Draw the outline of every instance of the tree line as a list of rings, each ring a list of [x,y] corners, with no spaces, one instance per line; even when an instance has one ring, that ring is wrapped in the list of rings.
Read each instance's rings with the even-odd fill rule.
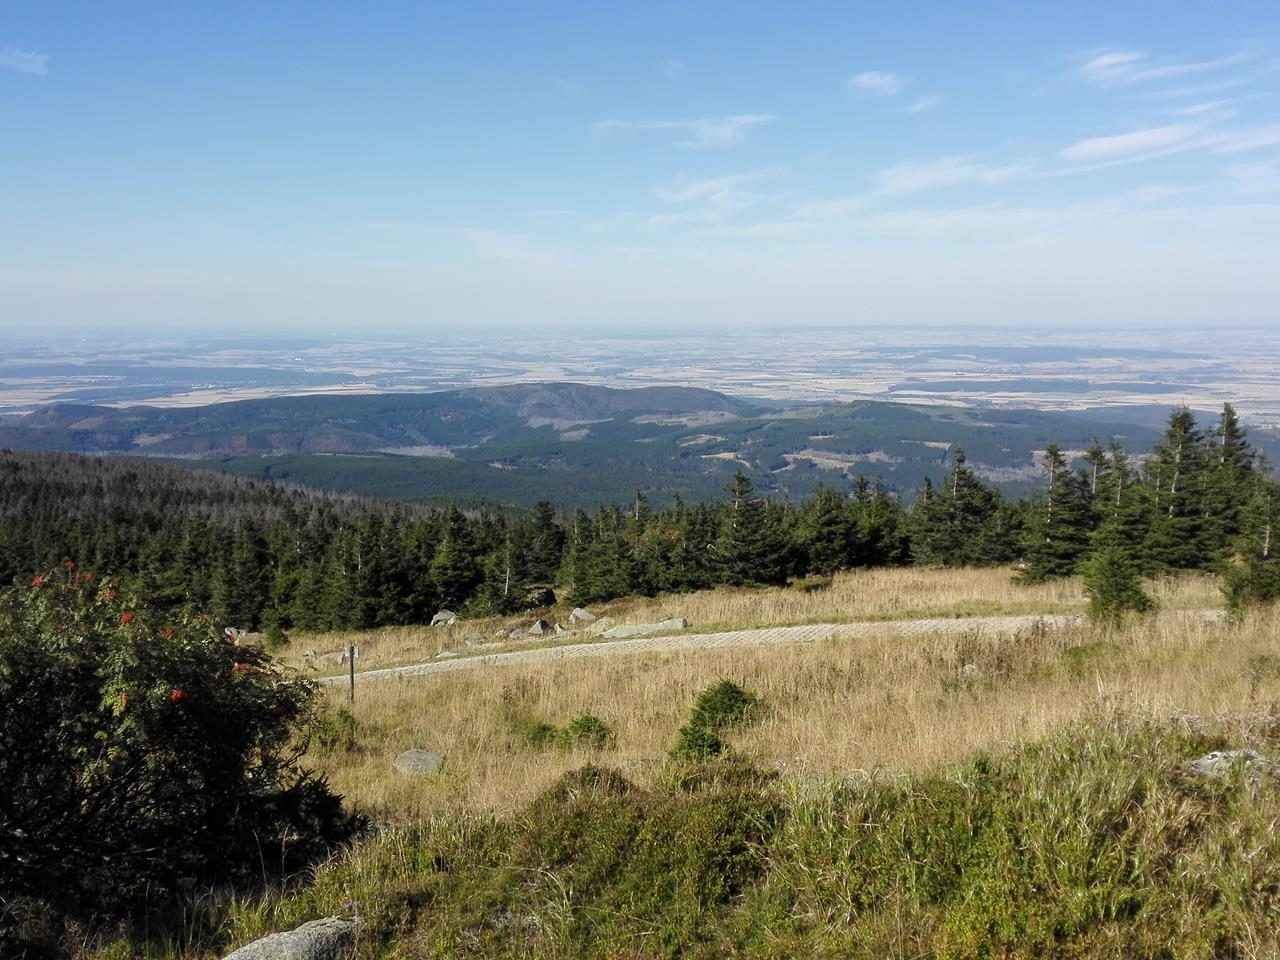
[[[653,508],[641,492],[628,504],[562,515],[544,501],[531,512],[437,510],[404,503],[317,493],[274,483],[139,461],[54,454],[0,455],[0,582],[20,581],[67,562],[123,580],[161,606],[200,608],[229,624],[250,628],[331,630],[426,622],[442,607],[477,617],[525,609],[531,589],[552,584],[580,604],[628,595],[695,590],[717,585],[772,585],[858,567],[915,564],[946,566],[1018,563],[1027,582],[1068,575],[1101,555],[1139,572],[1208,569],[1226,572],[1229,597],[1238,605],[1280,595],[1272,554],[1272,524],[1280,502],[1277,487],[1229,405],[1208,430],[1185,408],[1174,410],[1160,443],[1146,455],[1132,454],[1115,442],[1072,452],[1050,445],[1040,458],[1044,480],[1035,496],[1013,501],[982,480],[960,451],[953,451],[947,474],[925,482],[910,504],[861,478],[848,490],[824,487],[800,505],[760,497],[747,476],[735,474],[722,501]]]

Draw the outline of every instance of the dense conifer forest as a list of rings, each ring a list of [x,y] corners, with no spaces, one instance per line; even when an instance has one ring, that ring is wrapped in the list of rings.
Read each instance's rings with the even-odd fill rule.
[[[1031,581],[1068,575],[1101,560],[1145,573],[1209,568],[1226,572],[1228,599],[1236,606],[1280,593],[1272,556],[1272,530],[1280,494],[1229,405],[1216,423],[1204,429],[1188,409],[1175,409],[1154,451],[1130,452],[1115,444],[1073,452],[1048,445],[1039,492],[1026,500],[1009,500],[977,477],[960,450],[953,451],[946,474],[926,481],[909,507],[867,480],[847,490],[824,487],[803,504],[776,503],[757,496],[747,476],[735,475],[722,501],[652,508],[641,493],[630,503],[561,515],[546,501],[530,511],[431,509],[407,503],[335,496],[259,481],[141,461],[59,454],[5,453],[0,459],[0,582],[22,581],[63,563],[116,578],[162,606],[200,608],[226,623],[250,629],[344,629],[424,622],[443,606],[473,616],[522,610],[535,586],[560,585],[579,604],[633,594],[686,591],[717,585],[764,585],[861,566],[1020,564],[1020,577]]]

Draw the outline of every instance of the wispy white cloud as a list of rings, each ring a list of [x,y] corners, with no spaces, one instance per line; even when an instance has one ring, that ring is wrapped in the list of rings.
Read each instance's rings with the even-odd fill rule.
[[[1214,152],[1230,154],[1268,147],[1280,144],[1280,123],[1274,123],[1241,128],[1219,132],[1205,142]]]
[[[978,163],[973,155],[953,155],[926,162],[911,161],[898,164],[881,170],[873,176],[876,192],[881,195],[899,195],[965,184],[997,184],[1009,182],[1026,174],[1030,165],[1022,163],[999,166],[989,166]]]
[[[1183,123],[1147,128],[1116,135],[1083,139],[1059,151],[1059,158],[1071,161],[1094,161],[1139,154],[1180,144],[1192,138],[1203,129],[1197,125]]]
[[[1256,80],[1257,76],[1235,76],[1204,83],[1171,87],[1147,91],[1142,94],[1142,99],[1150,101],[1164,101],[1188,99],[1199,99],[1248,86]]]
[[[1130,77],[1140,68],[1140,64],[1147,59],[1148,55],[1145,51],[1123,50],[1109,50],[1095,54],[1079,66],[1079,73],[1084,80],[1100,85],[1122,81]]]
[[[861,96],[887,97],[896,95],[903,91],[910,82],[911,78],[885,71],[865,71],[855,75],[847,81],[847,86],[850,91]]]
[[[706,203],[727,207],[743,207],[752,205],[760,199],[760,195],[741,189],[746,186],[787,174],[786,168],[762,168],[742,173],[695,180],[678,179],[669,184],[659,186],[654,189],[655,196],[665,203]]]
[[[912,113],[919,113],[928,111],[939,105],[942,101],[942,97],[937,95],[926,95],[916,99],[906,107],[907,112]]]
[[[684,120],[640,121],[624,121],[612,120],[600,121],[593,125],[594,132],[603,135],[636,131],[679,131],[687,136],[672,143],[676,146],[697,149],[718,148],[736,146],[744,141],[750,129],[773,122],[778,118],[771,114],[744,114]]]
[[[662,65],[662,72],[668,79],[673,81],[678,79],[684,75],[686,71],[686,65],[682,60],[676,59],[668,59]]]
[[[1232,101],[1227,100],[1207,101],[1171,109],[1167,111],[1170,115],[1208,119],[1217,121],[1232,119],[1239,115],[1239,110],[1230,105]]]
[[[1085,81],[1098,86],[1110,86],[1176,78],[1211,72],[1242,64],[1254,58],[1253,54],[1243,51],[1215,59],[1192,62],[1153,64],[1147,51],[1127,49],[1109,49],[1089,54],[1079,68],[1079,74]]]
[[[963,185],[996,185],[1011,182],[1031,175],[1034,168],[1030,162],[1011,163],[997,166],[980,164],[973,155],[952,155],[929,161],[908,161],[882,169],[872,175],[872,187],[866,192],[807,202],[796,206],[790,215],[796,221],[840,221],[868,211],[886,198]]]
[[[47,74],[47,64],[50,59],[48,55],[25,51],[6,46],[0,49],[0,66],[14,71],[34,75],[43,76]]]
[[[674,212],[663,212],[648,219],[649,225],[691,224],[716,224],[728,222],[738,212],[780,199],[778,195],[768,195],[748,188],[758,183],[786,175],[788,171],[784,168],[763,168],[740,173],[711,178],[695,179],[679,178],[672,182],[654,188],[654,195],[661,202],[686,207]]]

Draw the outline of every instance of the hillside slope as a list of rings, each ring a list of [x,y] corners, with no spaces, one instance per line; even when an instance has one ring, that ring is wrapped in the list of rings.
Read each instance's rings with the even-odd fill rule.
[[[448,500],[484,498],[529,505],[545,498],[564,508],[628,501],[639,488],[660,504],[677,495],[689,501],[719,497],[731,473],[744,469],[760,489],[778,497],[805,498],[821,483],[841,487],[863,476],[908,499],[928,476],[938,480],[954,450],[963,449],[980,476],[1017,496],[1039,475],[1034,453],[1053,441],[1070,451],[1116,439],[1132,450],[1146,450],[1158,435],[1151,428],[1039,411],[990,410],[868,402],[770,409],[708,390],[670,387],[618,389],[570,383],[541,383],[429,394],[290,397],[187,408],[51,406],[0,425],[0,448],[114,454],[188,460],[235,473],[281,479],[325,489],[379,496]]]

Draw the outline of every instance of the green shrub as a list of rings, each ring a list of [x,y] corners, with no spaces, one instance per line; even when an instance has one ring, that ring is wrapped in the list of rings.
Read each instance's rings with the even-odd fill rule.
[[[340,706],[333,710],[319,713],[300,736],[300,743],[305,751],[329,754],[354,752],[356,748],[357,721],[347,706]]]
[[[557,745],[566,750],[582,748],[598,750],[610,749],[616,742],[616,733],[599,718],[591,714],[583,714],[571,720],[567,725],[556,732],[555,737]]]
[[[756,696],[735,683],[725,680],[704,689],[696,699],[689,720],[689,725],[711,731],[717,731],[743,723],[759,701]]]
[[[287,645],[289,639],[278,621],[273,621],[266,626],[263,639],[263,644],[266,649],[271,651],[275,651]]]
[[[1100,548],[1082,566],[1085,593],[1088,597],[1087,612],[1092,621],[1119,626],[1129,614],[1143,615],[1155,609],[1155,602],[1143,589],[1141,575],[1137,565],[1123,549],[1109,544]]]
[[[685,725],[680,728],[676,744],[671,753],[671,759],[679,763],[699,763],[721,755],[727,750],[727,744],[715,733],[697,726]]]
[[[723,730],[740,724],[747,720],[759,701],[755,695],[727,679],[706,688],[696,698],[688,720],[679,730],[676,744],[669,757],[677,763],[699,763],[724,754],[728,747],[719,735]]]
[[[1269,604],[1280,598],[1280,565],[1273,560],[1254,557],[1228,565],[1223,576],[1221,588],[1228,611],[1235,617],[1239,617],[1247,608]]]
[[[538,717],[531,705],[535,699],[534,692],[528,682],[504,685],[500,698],[500,717],[520,745],[536,749],[546,749],[554,746],[562,750],[586,749],[597,750],[611,749],[616,743],[616,733],[600,718],[588,712],[574,718],[565,727],[558,727]]]
[[[299,867],[352,834],[358,826],[323,782],[297,766],[292,742],[313,714],[313,691],[253,646],[235,646],[202,617],[159,615],[119,594],[109,581],[100,584],[67,569],[0,594],[0,844],[0,904],[29,899],[67,916],[125,917],[173,897],[184,888],[227,882],[252,882]]]

